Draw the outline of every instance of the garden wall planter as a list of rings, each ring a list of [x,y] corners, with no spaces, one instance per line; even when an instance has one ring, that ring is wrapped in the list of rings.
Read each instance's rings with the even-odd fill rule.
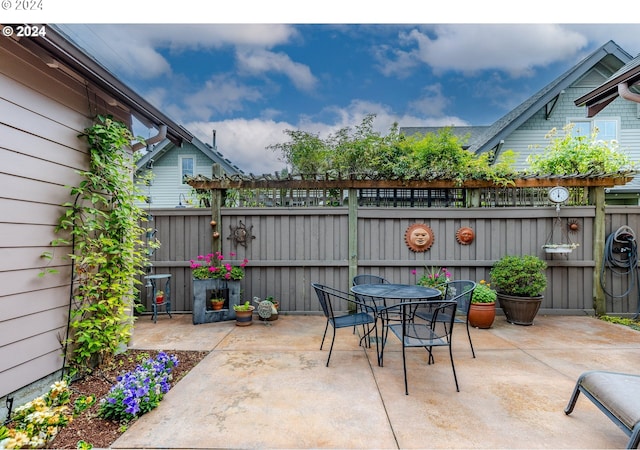
[[[192,279],[193,305],[192,317],[194,326],[196,324],[233,320],[236,320],[236,313],[233,308],[234,305],[240,304],[240,281],[231,281],[216,279]],[[216,311],[206,308],[210,303],[211,294],[216,291],[225,292],[228,296],[226,303],[227,307]]]
[[[498,293],[497,298],[508,322],[519,325],[532,325],[534,319],[537,314],[544,296],[532,297],[522,297],[514,296]]]

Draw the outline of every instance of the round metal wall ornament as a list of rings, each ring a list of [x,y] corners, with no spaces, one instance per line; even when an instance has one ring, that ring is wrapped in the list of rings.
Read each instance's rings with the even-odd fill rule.
[[[229,226],[231,233],[227,238],[227,239],[232,241],[236,246],[240,245],[246,248],[248,243],[256,237],[252,235],[253,224],[248,229],[242,221],[239,221],[239,226]]]
[[[434,236],[433,232],[429,226],[425,224],[414,224],[409,226],[405,232],[405,241],[410,250],[417,252],[423,252],[428,250],[432,245],[434,241]]]
[[[456,240],[462,245],[470,245],[473,241],[475,237],[474,231],[469,227],[462,227],[457,230],[456,235]]]

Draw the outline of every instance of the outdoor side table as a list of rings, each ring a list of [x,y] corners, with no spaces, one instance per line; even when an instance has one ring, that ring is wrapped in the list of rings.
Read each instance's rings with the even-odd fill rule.
[[[143,277],[150,282],[152,287],[152,294],[151,303],[153,312],[152,319],[156,324],[157,320],[158,308],[165,306],[165,311],[172,319],[171,310],[171,303],[170,282],[171,274],[156,274],[154,275],[148,275]],[[156,303],[156,294],[158,290],[158,287],[163,279],[166,279],[164,289],[164,300],[160,303]]]

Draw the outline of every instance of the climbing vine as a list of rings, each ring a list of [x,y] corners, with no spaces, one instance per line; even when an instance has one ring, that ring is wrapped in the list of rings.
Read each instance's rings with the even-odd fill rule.
[[[77,172],[84,178],[76,187],[71,187],[71,194],[76,200],[62,205],[67,208],[59,220],[56,232],[65,232],[71,239],[58,239],[56,245],[72,245],[73,291],[70,311],[68,335],[65,342],[67,366],[72,374],[87,372],[96,366],[109,361],[131,334],[133,323],[131,311],[138,293],[139,276],[148,259],[142,238],[146,230],[140,225],[147,220],[146,214],[135,202],[142,202],[144,197],[132,180],[133,157],[126,149],[134,137],[123,123],[115,121],[110,117],[98,116],[95,124],[78,136],[86,139],[89,146],[90,170]]]

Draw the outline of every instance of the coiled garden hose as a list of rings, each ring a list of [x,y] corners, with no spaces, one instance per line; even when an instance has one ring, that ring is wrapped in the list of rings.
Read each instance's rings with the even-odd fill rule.
[[[621,226],[615,233],[611,233],[607,238],[605,244],[603,263],[601,268],[600,279],[601,286],[606,295],[615,298],[623,298],[630,294],[635,283],[639,295],[638,308],[632,319],[637,319],[640,314],[640,280],[637,273],[638,267],[638,251],[635,233],[629,226]],[[610,269],[613,275],[630,277],[629,284],[629,288],[622,294],[616,295],[606,290],[604,281],[606,268]]]

